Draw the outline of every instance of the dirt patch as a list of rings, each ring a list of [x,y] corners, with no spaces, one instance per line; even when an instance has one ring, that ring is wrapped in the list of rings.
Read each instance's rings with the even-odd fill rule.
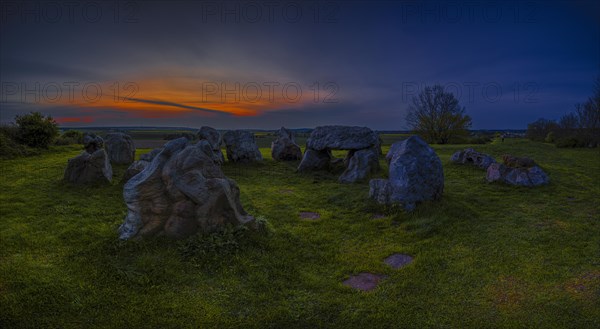
[[[593,271],[587,272],[579,276],[568,281],[564,285],[564,289],[573,297],[578,299],[591,300],[594,298],[600,298],[600,271]]]
[[[496,307],[503,309],[511,309],[519,306],[526,297],[526,284],[517,278],[510,276],[501,276],[496,283],[489,286],[488,288],[488,292],[491,296],[492,300]]]
[[[385,218],[386,216],[382,214],[376,213],[378,214],[373,214],[372,217],[372,219],[378,219]]]
[[[311,220],[315,220],[320,219],[320,214],[315,212],[300,212],[300,214],[299,214],[301,219]]]
[[[409,264],[413,261],[413,257],[406,254],[396,253],[387,257],[384,261],[386,264],[395,269],[398,269],[405,266]]]
[[[363,272],[356,275],[350,276],[347,280],[343,281],[343,284],[352,288],[363,291],[369,291],[375,289],[381,280],[385,279],[387,276],[379,274],[375,274],[366,272]]]
[[[279,190],[279,192],[280,194],[289,195],[294,193],[294,191],[290,189],[283,189]]]

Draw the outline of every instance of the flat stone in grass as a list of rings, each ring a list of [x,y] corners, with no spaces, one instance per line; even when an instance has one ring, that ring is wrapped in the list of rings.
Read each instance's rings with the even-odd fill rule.
[[[384,260],[385,263],[395,269],[398,269],[407,265],[412,262],[413,258],[414,257],[404,254],[397,253],[391,255]]]
[[[320,214],[315,212],[300,212],[300,218],[302,219],[315,220],[320,218]]]
[[[293,190],[289,189],[283,189],[279,190],[279,193],[282,194],[293,194],[294,192]]]
[[[353,276],[350,276],[347,280],[343,281],[343,284],[352,288],[363,291],[368,291],[373,290],[377,286],[379,282],[388,276],[383,275],[370,273],[366,272],[363,272]]]
[[[372,219],[378,219],[385,218],[385,215],[381,214],[376,213],[378,214],[373,214],[372,217]]]

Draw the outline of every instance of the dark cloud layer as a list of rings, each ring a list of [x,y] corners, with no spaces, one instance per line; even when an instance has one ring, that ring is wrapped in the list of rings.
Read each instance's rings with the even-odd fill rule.
[[[74,6],[72,2],[29,2],[3,1],[0,13],[0,67],[3,97],[11,85],[73,81],[106,83],[134,81],[149,89],[139,91],[138,105],[164,106],[165,116],[145,116],[126,108],[96,108],[91,104],[26,104],[12,101],[2,103],[1,120],[8,121],[16,114],[35,109],[70,118],[65,124],[82,125],[74,119],[79,115],[95,125],[153,125],[192,126],[208,124],[221,128],[276,128],[280,126],[307,127],[331,123],[365,125],[378,129],[405,129],[404,117],[411,96],[426,84],[440,83],[455,91],[473,119],[475,128],[524,128],[526,123],[541,117],[556,118],[589,96],[595,77],[600,71],[600,8],[594,1],[514,2],[359,1],[337,2],[250,2],[177,1],[83,2]],[[199,86],[188,82],[262,82],[296,83],[302,87],[304,96],[311,99],[317,82],[320,88],[329,83],[336,84],[335,102],[322,102],[331,90],[318,90],[319,101],[280,104],[258,112],[256,116],[202,115],[213,110],[198,104]]]

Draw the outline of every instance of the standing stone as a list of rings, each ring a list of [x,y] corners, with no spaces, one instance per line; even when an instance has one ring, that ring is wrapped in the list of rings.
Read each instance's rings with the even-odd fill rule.
[[[105,148],[111,163],[120,164],[129,164],[135,161],[135,155],[136,149],[134,143],[132,139],[129,135],[122,133],[111,133],[106,135],[104,145],[105,143]]]
[[[467,149],[455,152],[451,157],[450,161],[454,163],[461,164],[467,164],[476,166],[482,169],[487,169],[492,163],[496,163],[495,159],[489,155],[478,152],[471,148],[467,148]]]
[[[352,183],[361,181],[367,178],[369,174],[377,172],[380,170],[379,159],[379,154],[380,148],[376,147],[372,147],[372,148],[349,152],[349,157],[348,164],[346,169],[339,178],[338,181],[342,183]]]
[[[84,147],[87,153],[91,154],[98,150],[103,148],[104,144],[104,140],[99,136],[92,134],[86,133],[83,138],[83,141]]]
[[[201,232],[206,233],[221,231],[229,225],[247,225],[255,229],[255,219],[244,211],[239,200],[239,189],[236,183],[224,175],[219,166],[213,160],[210,142],[203,140],[194,145],[184,138],[179,138],[166,144],[163,149],[142,172],[130,179],[124,186],[123,194],[128,211],[125,221],[119,228],[120,238],[125,239],[163,235],[179,239]]]
[[[222,165],[225,161],[221,148],[222,140],[221,135],[215,128],[204,126],[200,128],[197,134],[199,141],[204,140],[208,141],[211,147],[213,155],[213,159],[216,164]]]
[[[301,149],[295,142],[294,136],[292,131],[282,127],[277,133],[277,139],[271,143],[271,154],[273,159],[279,161],[288,161],[299,160],[302,158],[302,154]]]
[[[255,141],[253,133],[242,130],[227,131],[223,136],[223,140],[226,146],[227,157],[229,161],[246,163],[251,162],[258,162],[263,160],[262,156]]]
[[[155,148],[151,152],[141,155],[139,160],[132,163],[127,169],[122,177],[121,182],[124,183],[136,175],[141,172],[148,166],[155,156],[159,154],[162,150],[162,148]]]
[[[86,151],[82,152],[79,156],[68,160],[68,164],[64,173],[64,180],[71,183],[78,184],[97,184],[110,183],[112,180],[112,168],[108,159],[108,157],[104,149],[99,149],[90,154]]]
[[[324,170],[328,169],[333,158],[330,150],[324,150],[318,151],[311,149],[307,149],[304,154],[302,161],[297,169],[298,172],[304,172],[318,170]]]
[[[444,186],[444,178],[441,160],[430,146],[418,136],[412,136],[405,141],[396,143],[392,147],[388,156],[390,158],[389,179],[374,179],[370,181],[370,189],[369,196],[382,204],[401,203],[407,211],[412,211],[419,202],[430,200],[437,200],[442,197]]]

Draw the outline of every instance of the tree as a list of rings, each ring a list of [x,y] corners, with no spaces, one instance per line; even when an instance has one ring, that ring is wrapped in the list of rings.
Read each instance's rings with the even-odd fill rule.
[[[427,142],[432,143],[446,144],[453,138],[460,135],[466,135],[471,124],[471,118],[465,114],[465,108],[459,106],[459,102],[451,92],[446,92],[441,85],[436,85],[432,87],[427,86],[421,91],[417,97],[413,97],[409,112],[406,118],[408,124],[413,131],[424,138]]]
[[[528,124],[526,133],[526,137],[534,141],[541,141],[543,142],[550,132],[557,131],[560,126],[554,121],[541,118],[536,121]]]
[[[18,128],[18,141],[23,144],[33,147],[42,148],[47,148],[55,139],[58,136],[59,132],[57,124],[51,116],[44,117],[40,112],[32,112],[23,116],[17,115],[15,121]]]

